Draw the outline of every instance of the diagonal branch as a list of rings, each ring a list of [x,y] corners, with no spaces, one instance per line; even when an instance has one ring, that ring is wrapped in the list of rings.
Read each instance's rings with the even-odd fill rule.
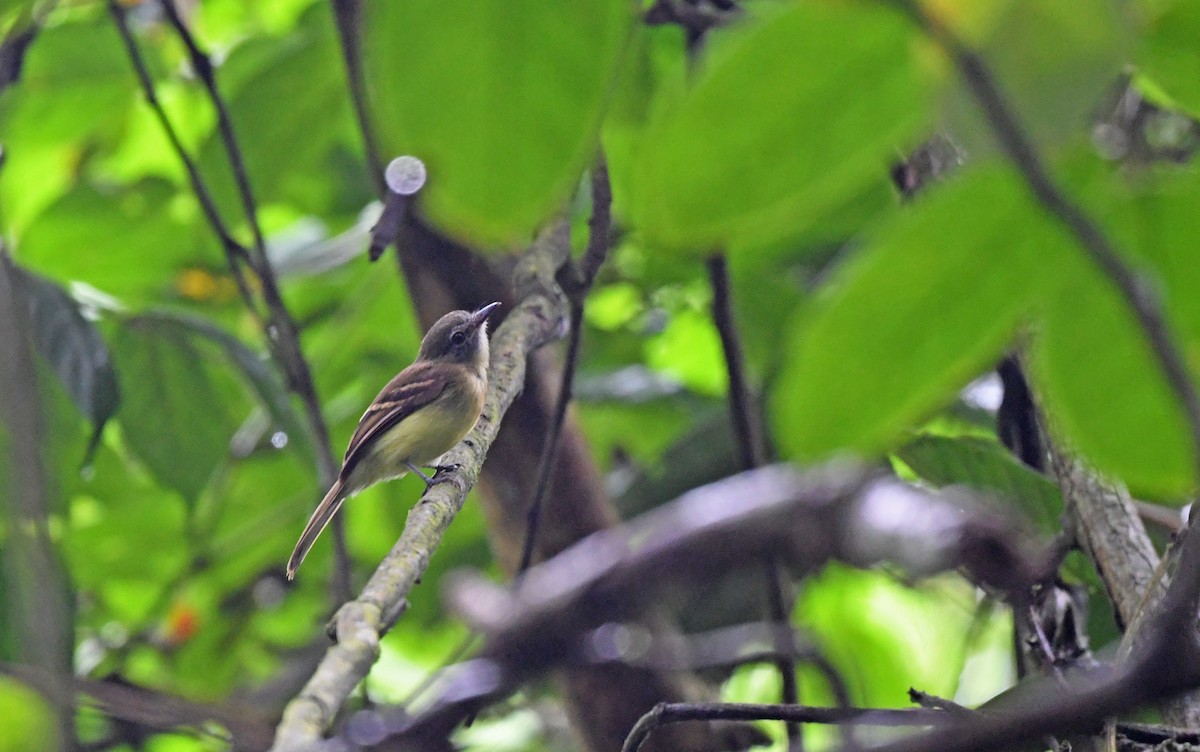
[[[364,77],[363,73],[359,31],[361,26],[362,8],[361,0],[331,0],[332,7],[347,75],[347,81],[356,118],[363,141],[365,158],[377,195],[386,195],[383,175],[383,162],[380,156],[376,138],[371,124]]]
[[[532,352],[556,337],[564,322],[568,304],[554,282],[554,275],[569,251],[569,228],[565,222],[559,222],[543,233],[518,266],[515,283],[523,301],[506,317],[493,338],[488,393],[481,418],[467,438],[447,456],[460,466],[452,476],[453,482],[430,487],[411,512],[403,534],[356,600],[346,604],[335,617],[337,644],[331,647],[307,686],[288,706],[277,731],[274,750],[292,750],[314,743],[331,724],[339,708],[378,658],[380,636],[388,631],[407,606],[406,600],[476,479],[505,413],[524,385],[527,359]]]

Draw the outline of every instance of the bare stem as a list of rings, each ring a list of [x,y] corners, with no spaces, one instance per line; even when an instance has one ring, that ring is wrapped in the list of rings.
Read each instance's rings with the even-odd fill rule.
[[[545,440],[539,460],[534,497],[527,513],[526,531],[520,560],[514,579],[517,583],[532,563],[542,509],[549,491],[551,478],[557,463],[559,445],[567,410],[570,403],[582,334],[585,301],[597,274],[608,254],[612,227],[611,209],[612,193],[605,159],[600,154],[592,171],[592,215],[589,221],[589,241],[580,266],[572,284],[564,284],[570,303],[570,328],[562,376],[550,428]]]
[[[726,256],[719,253],[709,257],[707,264],[712,295],[712,316],[721,340],[729,385],[729,406],[742,467],[746,471],[763,465],[765,456],[760,430],[745,371],[744,356],[733,310],[731,287]],[[794,598],[786,574],[778,560],[766,556],[764,563],[768,615],[777,624],[789,624]],[[775,664],[781,675],[781,701],[791,705],[798,704],[799,696],[795,662],[786,646],[777,646],[778,654]],[[797,751],[802,743],[801,728],[797,723],[787,723],[786,728],[791,748]]]

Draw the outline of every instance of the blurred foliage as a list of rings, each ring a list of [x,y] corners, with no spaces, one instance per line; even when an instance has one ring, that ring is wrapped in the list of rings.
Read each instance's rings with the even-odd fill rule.
[[[579,421],[621,511],[634,515],[738,467],[723,400],[728,383],[702,257],[728,251],[739,332],[776,458],[803,463],[843,453],[885,457],[918,482],[983,488],[1044,536],[1056,531],[1062,502],[1054,485],[1015,462],[997,442],[985,412],[964,430],[956,396],[1015,344],[1027,344],[1033,384],[1069,440],[1099,466],[1156,501],[1177,504],[1196,483],[1184,418],[1125,303],[1003,161],[949,62],[900,11],[874,3],[755,0],[693,50],[680,27],[645,25],[625,0],[363,3],[367,106],[384,154],[417,153],[432,175],[419,208],[438,230],[498,256],[518,248],[576,193],[599,144],[609,158],[620,237],[588,300],[577,394]],[[257,695],[267,715],[288,699],[270,681],[303,664],[330,613],[328,542],[318,545],[295,587],[283,583],[281,565],[318,497],[312,436],[233,280],[180,161],[143,96],[103,3],[0,2],[3,38],[40,24],[16,80],[0,90],[0,237],[23,273],[47,406],[47,467],[60,491],[49,523],[74,592],[77,672],[88,677],[114,676],[205,702]],[[414,354],[419,336],[408,295],[390,266],[363,260],[373,197],[330,4],[309,0],[187,2],[185,17],[213,58],[285,297],[298,322],[336,452],[346,443],[366,402]],[[1151,136],[1184,152],[1200,107],[1200,16],[1191,0],[989,0],[977,3],[925,0],[919,4],[978,47],[1063,188],[1100,222],[1165,306],[1170,327],[1194,367],[1200,362],[1200,261],[1195,243],[1200,177],[1186,159],[1137,164],[1090,138],[1091,121],[1114,89],[1130,85],[1169,116]],[[976,703],[1011,683],[1010,618],[955,577],[912,586],[889,573],[832,569],[802,584],[794,618],[835,661],[856,703],[905,706],[908,686]],[[238,240],[252,241],[211,100],[155,2],[123,2],[163,106]],[[493,568],[479,506],[467,503],[365,685],[370,699],[398,702],[447,656],[465,631],[443,613],[435,583],[451,567]],[[421,484],[410,479],[367,490],[345,509],[356,582],[362,582],[394,542]],[[967,164],[907,202],[888,184],[888,168],[940,127],[960,142]],[[487,717],[461,741],[480,747],[540,750],[553,743],[535,698],[523,698]],[[759,617],[762,593],[738,579],[710,592],[673,594],[688,627],[708,628]],[[0,680],[0,714],[26,720],[4,737],[53,743],[44,703],[12,680]],[[776,700],[779,677],[768,667],[745,667],[724,683],[726,699]],[[213,749],[215,736],[155,734],[146,749]],[[818,674],[802,669],[805,702],[832,699]],[[105,739],[116,728],[93,712],[79,723],[90,739]],[[1077,556],[1068,569],[1095,585]],[[582,228],[586,197],[571,204]],[[2,635],[5,660],[21,652]],[[13,619],[0,596],[0,625]]]

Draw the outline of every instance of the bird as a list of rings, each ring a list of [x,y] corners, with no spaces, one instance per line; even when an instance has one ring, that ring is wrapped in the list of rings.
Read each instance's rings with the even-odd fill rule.
[[[367,408],[350,440],[339,475],[312,514],[289,559],[286,572],[291,581],[311,547],[345,500],[375,483],[404,476],[411,471],[426,483],[427,488],[444,480],[443,471],[453,468],[430,465],[464,438],[480,417],[486,392],[489,357],[487,319],[501,303],[492,302],[474,311],[458,310],[447,313],[434,323],[422,340],[415,361],[392,378]],[[433,478],[422,473],[421,466],[435,468]]]

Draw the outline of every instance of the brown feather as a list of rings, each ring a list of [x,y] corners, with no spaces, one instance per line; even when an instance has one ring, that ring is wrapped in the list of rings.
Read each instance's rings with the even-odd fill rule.
[[[418,361],[404,369],[389,381],[377,396],[362,417],[350,441],[339,476],[340,480],[345,480],[365,455],[374,439],[422,407],[434,401],[446,389],[447,373],[444,365],[439,366],[431,361]]]
[[[298,568],[321,533],[339,509],[346,497],[343,491],[342,481],[338,479],[333,485],[312,514],[299,539],[289,559],[286,572],[288,580],[293,580]]]

